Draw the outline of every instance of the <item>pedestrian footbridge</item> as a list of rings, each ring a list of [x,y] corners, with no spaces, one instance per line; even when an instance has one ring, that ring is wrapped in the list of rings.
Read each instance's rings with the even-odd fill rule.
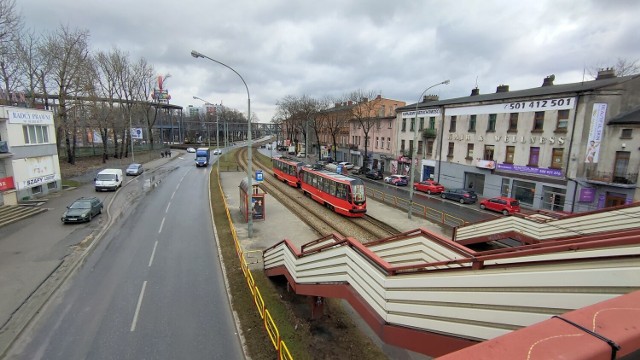
[[[349,302],[382,340],[388,343],[432,356],[439,356],[499,337],[563,314],[624,295],[640,288],[640,207],[633,205],[610,210],[560,218],[540,214],[520,217],[507,217],[457,228],[453,239],[444,238],[425,229],[418,229],[362,245],[357,239],[330,235],[306,244],[299,249],[286,239],[263,252],[265,273],[269,276],[285,276],[296,293],[309,296],[343,298]],[[491,250],[471,250],[480,243],[491,246]],[[640,309],[629,310],[629,316],[640,319]],[[636,327],[634,336],[640,339],[640,330]]]

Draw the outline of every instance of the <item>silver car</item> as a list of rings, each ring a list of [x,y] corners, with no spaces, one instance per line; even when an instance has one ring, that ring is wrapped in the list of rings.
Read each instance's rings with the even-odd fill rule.
[[[142,164],[134,163],[132,164],[130,164],[126,170],[126,175],[136,176],[142,174],[144,171]]]

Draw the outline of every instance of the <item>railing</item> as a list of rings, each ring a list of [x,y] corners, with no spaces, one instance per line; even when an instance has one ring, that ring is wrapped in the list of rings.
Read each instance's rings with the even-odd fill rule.
[[[586,174],[586,178],[591,181],[595,181],[612,184],[636,184],[638,177],[638,173],[619,173],[599,171],[587,169]]]
[[[349,144],[348,146],[350,150],[358,150],[358,145],[354,144]]]
[[[422,135],[423,137],[428,139],[432,138],[436,138],[436,130],[434,129],[426,128],[422,130]]]
[[[468,224],[462,219],[439,210],[423,205],[414,202],[412,208],[412,213],[425,219],[453,228],[459,226]],[[407,199],[400,198],[396,196],[387,194],[381,191],[372,189],[366,189],[366,196],[368,197],[400,209],[404,210],[408,209],[409,203]]]

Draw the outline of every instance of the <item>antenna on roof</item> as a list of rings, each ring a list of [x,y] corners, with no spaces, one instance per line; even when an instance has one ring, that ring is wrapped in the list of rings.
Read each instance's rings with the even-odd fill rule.
[[[478,88],[478,76],[476,76],[475,87]]]

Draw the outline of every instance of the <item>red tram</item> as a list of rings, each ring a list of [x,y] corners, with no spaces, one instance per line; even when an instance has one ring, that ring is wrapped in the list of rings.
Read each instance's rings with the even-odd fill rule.
[[[278,157],[276,158],[272,158],[274,176],[284,182],[293,187],[300,188],[300,170],[305,163],[284,157]]]
[[[365,215],[366,211],[366,205],[365,186],[362,180],[358,178],[353,178],[324,170],[315,170],[310,167],[303,167],[300,172],[301,186],[304,194],[309,196],[319,203],[342,215],[350,217],[361,217]]]

